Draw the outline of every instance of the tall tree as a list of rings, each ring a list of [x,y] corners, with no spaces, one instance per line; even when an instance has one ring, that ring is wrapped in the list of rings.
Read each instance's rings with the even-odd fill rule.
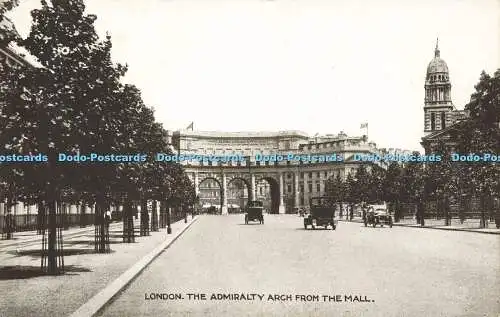
[[[471,96],[470,102],[466,105],[465,110],[469,112],[469,118],[459,126],[461,128],[456,130],[455,138],[458,139],[457,150],[464,154],[474,153],[480,155],[489,154],[494,155],[500,153],[500,69],[498,69],[492,77],[483,71],[480,76],[479,82],[475,87],[476,91]],[[469,182],[472,194],[480,199],[481,217],[481,226],[484,227],[486,222],[487,209],[491,209],[490,205],[494,197],[500,197],[500,167],[497,162],[474,162],[461,169],[461,172],[469,175]],[[500,213],[498,209],[496,214]]]
[[[4,46],[11,42],[19,39],[19,35],[16,30],[12,22],[6,18],[5,14],[14,8],[19,5],[19,0],[2,0],[0,3],[0,46]]]
[[[399,215],[400,211],[400,207],[402,183],[402,173],[403,173],[401,165],[397,162],[391,162],[385,174],[385,177],[383,181],[384,194],[385,200],[389,203],[389,207],[395,215],[395,220],[398,220]]]
[[[118,79],[124,72],[124,66],[114,67],[110,60],[110,40],[99,42],[93,24],[97,17],[84,14],[85,7],[82,0],[54,0],[42,2],[42,9],[32,11],[33,22],[29,36],[22,44],[35,56],[50,74],[50,80],[36,84],[45,88],[43,103],[46,107],[39,117],[43,130],[47,130],[44,148],[49,156],[49,178],[54,174],[53,170],[62,171],[66,177],[66,183],[59,186],[49,186],[51,192],[47,200],[51,206],[61,194],[62,188],[72,187],[88,192],[92,200],[98,203],[96,212],[100,213],[104,208],[105,196],[109,191],[106,180],[113,176],[114,165],[93,164],[92,168],[88,164],[57,164],[56,153],[83,154],[111,152],[115,127],[120,124],[112,117],[117,106],[114,102],[113,92],[118,89]],[[97,250],[103,252],[108,247],[102,242]],[[49,184],[55,184],[54,180],[49,180]],[[96,235],[96,240],[105,241],[105,237],[98,240]],[[104,218],[99,215],[97,219]]]

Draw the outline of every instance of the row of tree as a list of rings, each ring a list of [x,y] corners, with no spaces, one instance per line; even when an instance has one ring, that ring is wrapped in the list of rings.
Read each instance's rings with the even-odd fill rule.
[[[126,154],[143,153],[150,157],[157,153],[170,153],[166,132],[160,123],[156,122],[153,110],[144,104],[139,89],[133,85],[124,84],[120,81],[127,71],[127,66],[113,63],[111,59],[111,37],[100,40],[93,26],[97,16],[85,14],[85,6],[83,0],[43,0],[41,9],[33,10],[31,31],[26,39],[17,38],[17,42],[36,58],[42,67],[4,67],[0,69],[0,143],[4,153],[27,154],[45,153],[49,162],[33,164],[22,163],[2,164],[0,168],[1,193],[9,205],[19,201],[38,205],[48,214],[49,239],[49,271],[57,271],[55,260],[50,254],[55,245],[56,229],[56,201],[77,202],[95,205],[96,216],[102,215],[110,204],[130,206],[132,201],[139,201],[143,207],[147,200],[165,201],[171,206],[187,207],[194,205],[196,198],[194,188],[181,166],[175,163],[147,162],[95,163],[76,162],[72,164],[57,164],[57,153],[71,153],[75,154],[104,153]],[[96,232],[102,241],[107,240],[102,231]]]
[[[393,161],[386,170],[373,165],[369,172],[363,164],[353,175],[348,175],[345,181],[339,176],[327,182],[326,191],[328,196],[335,197],[336,202],[346,202],[350,204],[356,204],[360,202],[378,202],[383,201],[390,202],[393,207],[396,220],[401,216],[401,203],[410,203],[417,206],[417,219],[424,224],[426,202],[432,201],[439,202],[438,206],[443,210],[443,214],[448,215],[451,202],[465,203],[474,197],[479,199],[482,226],[485,222],[485,214],[495,208],[492,202],[500,197],[500,161],[484,162],[452,162],[451,157],[452,152],[467,154],[471,153],[500,155],[500,69],[492,77],[483,72],[470,101],[464,109],[470,114],[467,119],[456,124],[448,129],[449,139],[439,141],[431,149],[442,156],[442,161],[423,164],[419,162],[410,162],[403,164]],[[414,155],[421,155],[416,151]],[[498,216],[500,210],[496,210]],[[464,206],[465,210],[470,207]]]

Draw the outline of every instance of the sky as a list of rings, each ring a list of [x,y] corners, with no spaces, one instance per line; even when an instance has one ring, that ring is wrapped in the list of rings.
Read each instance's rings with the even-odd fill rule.
[[[138,86],[147,105],[154,108],[157,120],[170,130],[182,129],[194,121],[194,129],[204,131],[267,131],[300,130],[312,135],[344,132],[352,136],[361,135],[360,124],[368,121],[369,139],[380,147],[422,150],[424,86],[427,65],[433,59],[437,36],[442,57],[448,64],[452,85],[451,96],[456,109],[462,109],[469,100],[482,69],[491,74],[500,66],[500,1],[496,0],[398,0],[225,0],[86,0],[87,12],[97,15],[96,29],[103,38],[107,31],[112,37],[114,62],[129,64],[129,70],[123,81]],[[9,14],[22,36],[27,36],[31,23],[30,10],[40,7],[40,0],[21,0],[21,5]]]

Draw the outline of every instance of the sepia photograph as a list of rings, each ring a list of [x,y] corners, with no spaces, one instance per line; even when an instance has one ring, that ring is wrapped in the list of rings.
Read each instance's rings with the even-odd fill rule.
[[[191,316],[236,317],[500,317],[500,0],[0,0],[0,317],[84,317]]]

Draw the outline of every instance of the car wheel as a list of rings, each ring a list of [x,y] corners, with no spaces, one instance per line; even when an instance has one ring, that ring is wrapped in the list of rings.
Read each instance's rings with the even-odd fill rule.
[[[249,220],[248,222],[248,216],[245,216],[245,224],[248,224]]]
[[[336,230],[336,226],[334,224],[332,227],[332,230]]]
[[[365,220],[364,225],[366,228],[367,226],[367,222]]]
[[[304,229],[307,230],[307,224],[304,224]]]
[[[374,229],[376,226],[376,222],[374,222],[373,225]]]

